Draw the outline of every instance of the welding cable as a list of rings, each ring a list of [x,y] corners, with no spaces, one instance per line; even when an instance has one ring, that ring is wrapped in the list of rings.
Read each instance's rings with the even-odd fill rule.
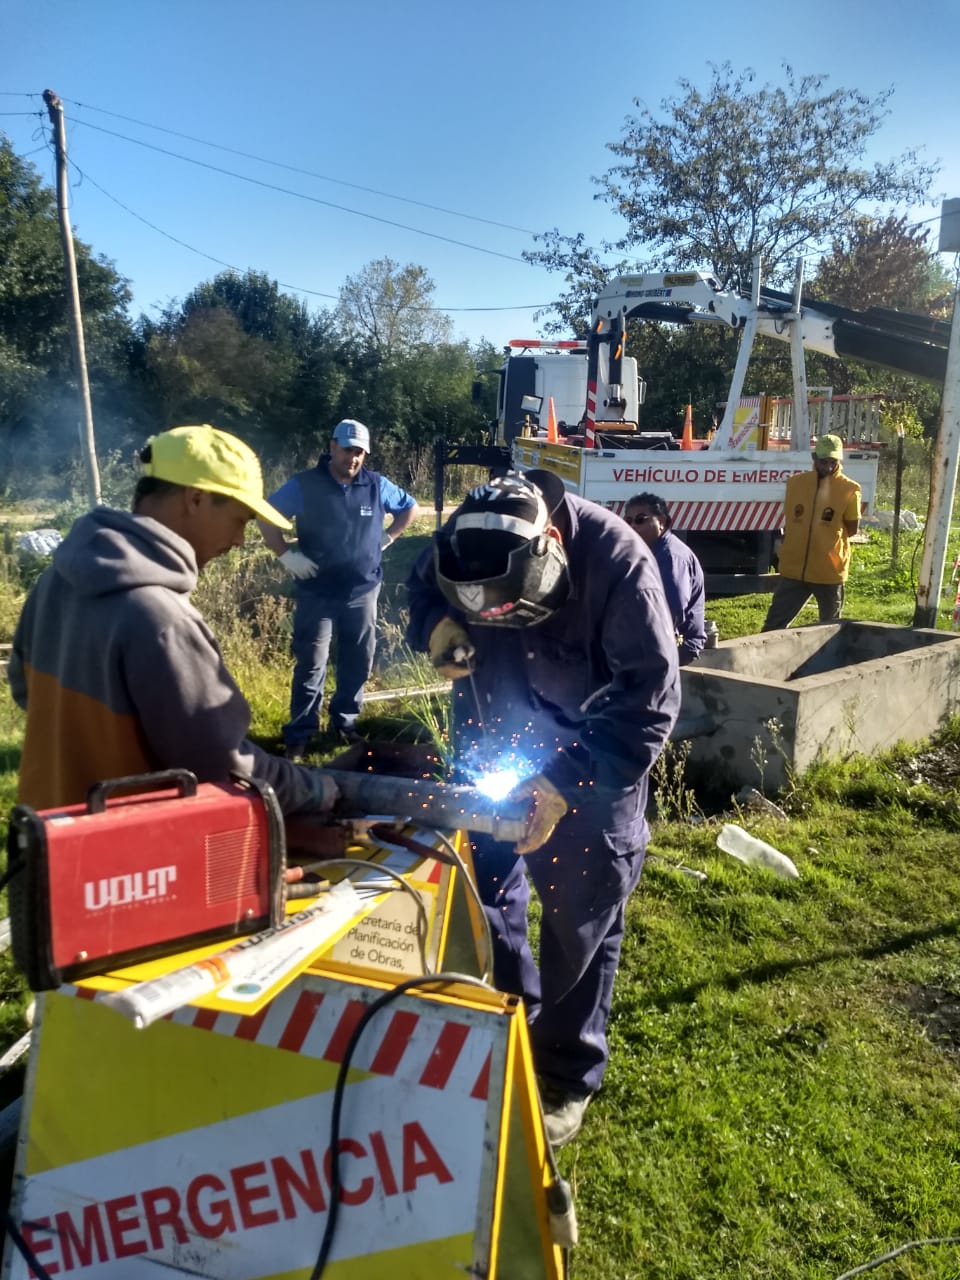
[[[493,969],[493,943],[489,919],[475,882],[463,858],[451,840],[440,829],[432,832],[443,844],[447,852],[443,854],[426,843],[405,835],[403,831],[390,824],[375,824],[371,829],[371,834],[376,833],[379,839],[381,831],[386,839],[423,856],[431,857],[455,868],[460,872],[478,910],[483,929],[485,955],[481,965],[481,975],[486,982],[492,983]]]
[[[412,896],[417,905],[418,917],[418,927],[417,938],[423,976],[432,976],[426,953],[427,936],[429,932],[429,922],[424,904],[420,895],[404,878],[402,874],[384,865],[357,858],[330,858],[311,864],[304,864],[302,869],[306,872],[314,872],[336,865],[362,869],[368,872],[373,871],[381,872],[395,881],[396,886]],[[355,890],[363,888],[363,883],[349,880]]]
[[[26,868],[26,859],[19,859],[8,864],[7,868],[0,876],[0,893],[4,890],[16,874],[17,875]]]
[[[331,1109],[329,1150],[330,1156],[330,1169],[329,1174],[330,1192],[329,1209],[316,1263],[308,1280],[320,1280],[328,1262],[336,1229],[341,1192],[339,1164],[339,1150],[341,1115],[347,1077],[352,1059],[363,1032],[376,1014],[409,990],[420,987],[465,984],[490,990],[488,984],[473,976],[454,972],[440,972],[411,978],[400,983],[371,1002],[359,1019],[346,1046],[340,1063],[333,1093]]]
[[[4,1211],[4,1218],[6,1230],[17,1250],[27,1263],[32,1275],[39,1280],[52,1280],[52,1276],[39,1261],[30,1246],[20,1232],[9,1211]]]

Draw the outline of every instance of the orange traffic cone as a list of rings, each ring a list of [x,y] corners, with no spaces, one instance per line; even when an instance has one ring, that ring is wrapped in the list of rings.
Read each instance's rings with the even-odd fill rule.
[[[694,443],[692,417],[692,404],[688,403],[686,411],[681,441],[681,450],[694,450],[696,447]]]
[[[554,400],[551,395],[548,399],[548,407],[547,430],[546,437],[548,443],[558,443],[559,439],[555,409]]]

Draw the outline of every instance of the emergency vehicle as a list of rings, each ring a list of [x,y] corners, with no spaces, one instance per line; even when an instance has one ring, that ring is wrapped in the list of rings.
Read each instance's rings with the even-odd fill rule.
[[[562,477],[567,489],[618,512],[636,492],[654,492],[670,505],[673,532],[689,543],[704,565],[709,592],[719,594],[769,589],[787,477],[810,468],[811,437],[830,429],[845,439],[844,472],[861,485],[864,512],[873,510],[880,446],[877,436],[878,397],[809,396],[804,351],[857,359],[937,382],[944,379],[949,326],[939,321],[878,309],[862,313],[824,303],[803,304],[800,271],[793,295],[760,288],[757,269],[750,298],[721,290],[712,276],[695,271],[621,276],[611,281],[595,301],[589,336],[562,344],[519,340],[500,371],[496,444],[508,448],[515,469],[545,468]],[[640,431],[638,418],[645,391],[634,359],[624,354],[631,319],[722,325],[740,332],[739,350],[722,420],[711,441],[679,441],[668,431]],[[757,334],[791,343],[794,394],[790,402],[743,398],[745,376]],[[577,429],[547,441],[542,428],[551,395],[557,418],[571,422],[570,404],[578,403]]]

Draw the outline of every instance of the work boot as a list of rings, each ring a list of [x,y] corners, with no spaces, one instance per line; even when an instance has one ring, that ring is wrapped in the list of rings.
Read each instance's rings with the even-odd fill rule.
[[[547,1139],[554,1149],[559,1149],[571,1141],[579,1132],[582,1126],[584,1115],[592,1095],[574,1095],[557,1086],[542,1080],[539,1084],[539,1090],[544,1119],[544,1126]]]
[[[297,744],[288,744],[285,749],[284,755],[288,761],[296,763],[302,763],[306,753],[305,744],[299,743]]]

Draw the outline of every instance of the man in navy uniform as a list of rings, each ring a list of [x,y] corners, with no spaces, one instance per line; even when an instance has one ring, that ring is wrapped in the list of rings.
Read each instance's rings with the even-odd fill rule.
[[[419,559],[409,579],[411,646],[428,652],[438,670],[454,680],[454,736],[458,771],[467,781],[512,766],[524,779],[510,797],[530,801],[527,831],[516,847],[478,836],[474,843],[474,866],[494,940],[494,975],[498,988],[524,996],[549,1141],[558,1148],[578,1133],[589,1099],[599,1089],[608,1059],[606,1028],[624,928],[626,902],[639,880],[648,833],[645,815],[648,773],[676,721],[680,700],[676,639],[658,568],[646,547],[615,514],[571,494],[546,471],[496,479],[472,491]],[[528,875],[542,902],[539,966],[533,960],[527,937]]]

